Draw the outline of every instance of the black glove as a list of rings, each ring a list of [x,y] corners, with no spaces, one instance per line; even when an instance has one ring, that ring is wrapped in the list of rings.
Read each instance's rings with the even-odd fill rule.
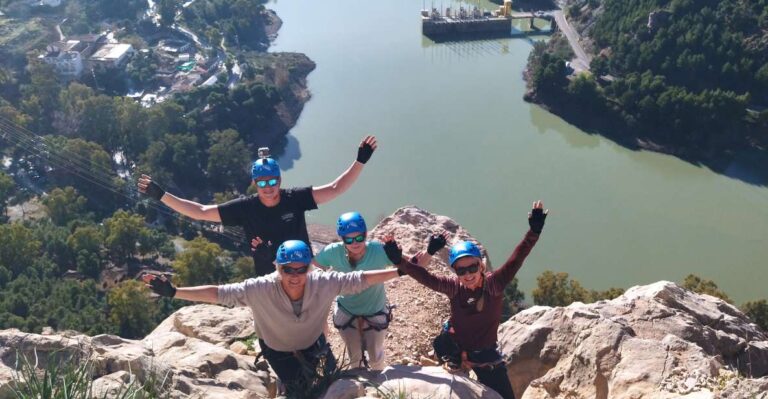
[[[384,246],[385,253],[390,261],[395,265],[399,265],[402,261],[402,250],[398,246],[395,240],[391,240],[386,242]]]
[[[428,255],[433,255],[440,250],[446,246],[446,240],[444,236],[440,234],[435,235],[431,235],[429,239],[427,251]]]
[[[371,157],[374,151],[373,147],[369,144],[368,143],[364,143],[358,148],[357,161],[363,164],[365,164]]]
[[[275,252],[274,246],[271,241],[266,241],[268,242],[263,242],[257,246],[251,248],[252,253],[253,257],[268,263],[270,263],[274,260]]]
[[[149,284],[152,291],[158,295],[166,297],[173,298],[176,293],[176,287],[174,287],[170,280],[169,280],[164,276],[159,276],[151,280]]]
[[[547,216],[543,209],[533,209],[528,219],[530,228],[534,233],[540,234],[543,229],[546,217]]]
[[[158,201],[162,198],[166,191],[159,186],[155,181],[150,181],[144,193],[147,197],[148,196],[153,199]]]

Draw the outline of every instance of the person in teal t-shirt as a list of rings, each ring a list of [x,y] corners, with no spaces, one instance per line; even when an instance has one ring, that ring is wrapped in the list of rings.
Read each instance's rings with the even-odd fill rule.
[[[368,367],[374,370],[381,370],[385,365],[384,340],[391,315],[383,284],[376,284],[355,295],[341,295],[337,297],[333,318],[334,323],[346,345],[352,367]],[[358,212],[349,212],[340,216],[337,223],[337,233],[343,241],[330,244],[315,256],[313,263],[322,268],[332,267],[334,271],[345,273],[356,271],[381,270],[392,264],[385,253],[382,242],[367,240],[367,228],[363,218]],[[364,355],[363,351],[367,352],[368,360]]]

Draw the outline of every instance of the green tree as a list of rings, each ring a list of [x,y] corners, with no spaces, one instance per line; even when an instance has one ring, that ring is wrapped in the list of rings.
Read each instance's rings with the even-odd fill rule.
[[[158,307],[157,302],[150,298],[149,291],[140,281],[130,280],[121,283],[110,291],[107,297],[107,301],[109,308],[109,318],[118,331],[120,336],[128,338],[140,338],[144,336],[153,328],[155,318],[158,313]]]
[[[105,243],[112,257],[119,262],[125,262],[126,260],[139,252],[139,241],[145,239],[146,236],[150,234],[148,228],[145,226],[143,218],[139,215],[122,210],[118,210],[109,218],[104,220],[105,232]]]
[[[33,119],[30,126],[33,131],[42,132],[48,132],[52,126],[53,116],[58,107],[58,97],[61,87],[53,67],[35,59],[30,59],[28,63],[29,83],[22,88],[23,96],[21,106],[22,111]]]
[[[209,180],[215,187],[228,188],[244,184],[249,180],[246,171],[250,158],[250,153],[245,143],[241,140],[238,132],[232,129],[228,129],[223,131],[215,131],[210,134],[212,144],[209,150],[208,167],[207,169]]]
[[[75,263],[79,272],[86,276],[94,279],[98,278],[103,266],[103,261],[101,253],[103,238],[101,231],[95,226],[91,225],[77,227],[75,230],[67,239],[67,244],[71,251],[75,257]]]
[[[27,269],[35,259],[41,255],[41,243],[35,238],[32,230],[19,223],[13,223],[0,225],[0,265],[10,271],[14,277],[19,275]]]
[[[239,257],[234,261],[233,266],[232,277],[230,281],[234,283],[243,281],[252,277],[254,272],[254,265],[253,258],[249,256],[242,256],[244,257]]]
[[[163,26],[169,26],[173,24],[179,5],[177,0],[159,0],[157,3],[157,7],[160,17],[160,21]]]
[[[114,173],[112,166],[112,160],[109,154],[98,144],[80,139],[70,139],[60,136],[45,136],[44,140],[49,151],[57,153],[58,157],[70,161],[53,164],[53,168],[48,174],[51,184],[59,187],[72,186],[82,195],[89,199],[90,210],[101,212],[114,209],[116,200],[114,191],[119,186],[111,181],[120,179]],[[91,180],[98,179],[99,184],[95,184],[91,181],[83,179],[82,175],[91,176]]]
[[[768,301],[761,299],[763,300],[752,301],[744,303],[741,307],[742,311],[756,324],[761,328],[766,331],[768,331]]]
[[[120,100],[114,99],[113,97],[105,95],[99,95],[88,98],[84,101],[78,136],[86,140],[98,143],[108,150],[115,151],[119,149],[120,143],[120,137],[119,124],[114,122],[118,120],[117,107]]]
[[[523,303],[525,296],[523,292],[518,289],[518,279],[514,278],[505,288],[504,293],[504,299],[502,311],[502,320],[505,320],[524,309]]]
[[[590,299],[592,302],[602,300],[608,300],[616,298],[622,295],[625,291],[625,289],[612,287],[607,290],[603,291],[599,291],[591,290],[590,293]]]
[[[600,77],[609,74],[609,61],[607,57],[602,56],[594,57],[590,63],[590,70],[594,76]]]
[[[53,125],[56,130],[59,134],[71,137],[78,135],[82,121],[83,115],[87,106],[86,101],[97,95],[91,88],[83,84],[76,82],[72,82],[65,89],[61,90],[58,100],[60,106],[55,113]]]
[[[8,201],[11,197],[15,188],[15,184],[12,178],[0,170],[0,209],[2,209],[7,219],[7,210],[6,205]]]
[[[50,192],[47,196],[43,197],[42,202],[51,221],[57,225],[65,225],[73,220],[82,219],[86,206],[88,200],[84,197],[79,195],[73,187],[69,186],[63,189],[56,188]]]
[[[202,237],[197,237],[186,244],[185,248],[176,258],[171,265],[176,272],[176,281],[179,286],[192,286],[209,284],[221,282],[221,277],[223,274],[223,266],[221,258],[224,254],[224,250],[217,244],[213,243]]]
[[[31,226],[35,239],[41,243],[41,249],[54,265],[56,265],[57,277],[65,272],[71,267],[73,260],[73,253],[67,243],[68,236],[70,235],[70,231],[68,227],[58,226],[49,221],[42,220],[36,223]]]
[[[569,278],[568,273],[562,272],[557,273],[547,270],[537,277],[537,287],[532,291],[535,305],[556,306],[566,306],[574,302],[590,302],[590,293],[577,281]]]
[[[721,290],[714,281],[703,279],[693,274],[688,274],[682,284],[683,288],[701,294],[705,294],[717,297],[727,302],[732,303],[729,297]]]

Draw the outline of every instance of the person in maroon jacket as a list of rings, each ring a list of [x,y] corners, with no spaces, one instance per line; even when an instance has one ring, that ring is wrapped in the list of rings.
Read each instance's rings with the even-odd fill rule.
[[[501,319],[504,289],[513,279],[539,238],[547,214],[541,201],[536,201],[528,218],[530,229],[504,264],[492,272],[487,272],[478,247],[472,242],[460,241],[451,247],[449,262],[457,277],[435,276],[419,265],[425,265],[431,256],[446,245],[446,234],[434,235],[430,238],[426,254],[419,253],[409,261],[402,260],[402,251],[391,236],[386,240],[385,250],[390,260],[402,271],[429,288],[447,296],[450,301],[451,316],[433,342],[436,356],[451,369],[472,369],[480,382],[496,391],[505,399],[514,399],[514,394],[506,370],[505,364],[497,344],[497,332]]]

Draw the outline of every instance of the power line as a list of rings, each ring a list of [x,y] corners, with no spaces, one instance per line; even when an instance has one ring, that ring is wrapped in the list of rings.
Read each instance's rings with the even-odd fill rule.
[[[90,159],[78,153],[62,148],[54,147],[46,142],[44,138],[0,116],[0,132],[8,140],[23,150],[42,159],[46,159],[50,166],[65,170],[93,185],[112,193],[126,198],[132,203],[140,202],[138,189],[134,186],[129,184],[121,188],[116,186],[113,179],[115,175],[112,169],[92,163]],[[163,215],[179,220],[193,221],[192,219],[168,210],[164,207],[150,201],[144,205]],[[242,242],[246,239],[244,234],[237,231],[229,231],[208,230],[235,241]]]

